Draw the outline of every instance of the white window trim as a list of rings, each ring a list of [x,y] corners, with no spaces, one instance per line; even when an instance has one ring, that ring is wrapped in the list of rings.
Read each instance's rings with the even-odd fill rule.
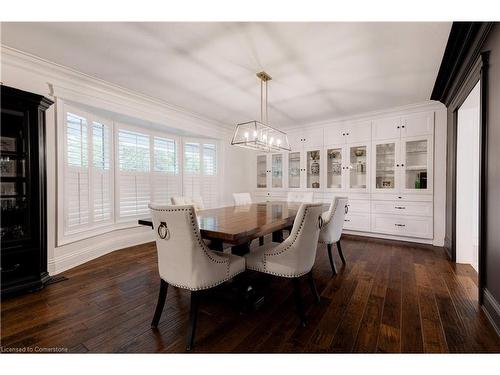
[[[61,98],[56,98],[56,217],[56,247],[87,239],[111,232],[140,226],[137,221],[137,217],[119,219],[119,174],[118,155],[119,151],[118,142],[119,129],[127,130],[147,134],[150,139],[150,167],[149,174],[150,178],[151,194],[153,194],[152,178],[154,174],[164,173],[154,171],[154,137],[173,139],[176,143],[177,175],[177,188],[181,196],[184,191],[184,142],[211,143],[216,145],[217,171],[216,177],[220,180],[222,176],[222,150],[220,139],[197,137],[182,137],[174,134],[118,122],[96,115],[85,109],[81,108],[76,104],[69,104]],[[86,118],[88,122],[88,135],[92,134],[93,121],[105,123],[110,126],[110,151],[111,203],[111,221],[98,221],[96,225],[90,226],[93,217],[89,218],[89,228],[72,232],[65,232],[65,217],[67,206],[65,202],[65,169],[67,153],[66,148],[66,115],[68,111]],[[88,139],[89,197],[89,203],[92,207],[93,212],[93,169],[92,136]],[[222,202],[222,191],[219,189],[217,198],[218,202]],[[201,160],[202,167],[203,169],[203,160]]]

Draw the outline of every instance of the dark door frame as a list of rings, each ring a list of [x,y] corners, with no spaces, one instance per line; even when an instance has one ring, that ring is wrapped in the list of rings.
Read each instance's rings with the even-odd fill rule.
[[[453,125],[451,131],[452,152],[450,154],[452,161],[452,165],[451,182],[452,186],[451,193],[452,215],[451,242],[451,261],[456,262],[456,184],[457,162],[457,139],[458,111],[470,93],[478,82],[480,82],[480,136],[479,143],[480,155],[479,178],[479,210],[478,231],[479,235],[478,252],[478,275],[479,303],[483,304],[483,290],[485,278],[485,270],[484,257],[486,234],[486,186],[487,136],[487,89],[488,81],[487,76],[489,52],[483,52],[478,57],[451,101],[449,106],[449,110],[453,115]]]

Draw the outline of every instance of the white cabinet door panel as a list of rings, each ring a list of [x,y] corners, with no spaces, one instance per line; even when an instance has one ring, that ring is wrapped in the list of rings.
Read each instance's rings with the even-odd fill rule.
[[[351,123],[347,123],[345,127],[344,126],[346,137],[347,143],[353,143],[371,141],[371,130],[372,124],[370,120],[365,122]]]
[[[346,139],[345,135],[344,137],[345,132],[343,126],[343,124],[333,124],[325,126],[324,131],[324,144],[327,145],[336,145],[345,143]]]
[[[353,213],[349,213],[345,216],[344,223],[344,229],[350,230],[365,231],[370,231],[370,215],[365,214]]]
[[[410,137],[424,135],[432,135],[434,128],[434,112],[425,112],[427,113],[422,113],[406,116],[402,118],[402,122],[401,137]]]
[[[361,213],[369,215],[371,210],[370,200],[359,200],[349,199],[348,202],[348,212],[351,213]]]
[[[372,140],[385,140],[389,139],[400,138],[401,134],[401,118],[397,117],[393,117],[391,118],[385,118],[374,120],[372,123]]]
[[[302,141],[303,137],[301,132],[290,132],[292,133],[287,133],[287,136],[290,147],[292,151],[294,151],[301,150],[303,146],[303,142]]]
[[[304,139],[303,143],[303,147],[306,148],[318,147],[322,147],[324,143],[324,133],[322,128],[318,129],[313,129],[305,130],[303,133],[303,139]]]

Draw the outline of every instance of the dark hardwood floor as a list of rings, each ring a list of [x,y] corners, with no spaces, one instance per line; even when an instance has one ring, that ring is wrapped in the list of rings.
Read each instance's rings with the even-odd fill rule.
[[[447,261],[443,249],[430,246],[347,236],[343,240],[343,249],[348,265],[343,268],[335,252],[339,274],[332,278],[325,245],[319,245],[314,275],[322,301],[316,305],[304,279],[303,288],[307,310],[308,324],[305,328],[300,327],[296,314],[290,281],[251,273],[247,276],[265,286],[265,303],[259,310],[241,314],[235,301],[227,296],[231,286],[224,286],[206,295],[201,303],[198,328],[193,352],[318,352],[341,353],[351,352],[412,353],[500,352],[500,341],[477,302],[477,276],[470,266],[456,265]],[[66,348],[71,352],[184,352],[189,308],[189,292],[170,287],[164,312],[157,330],[152,330],[150,326],[159,288],[155,244],[151,243],[111,253],[64,273],[69,280],[49,286],[39,292],[1,301],[1,345],[8,347]]]

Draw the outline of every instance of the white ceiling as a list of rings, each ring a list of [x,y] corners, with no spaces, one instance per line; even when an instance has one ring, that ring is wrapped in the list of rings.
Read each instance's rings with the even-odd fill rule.
[[[280,127],[293,126],[429,100],[452,23],[2,23],[2,43],[132,90],[157,98],[215,120],[228,124],[259,118],[260,105],[259,100],[260,88],[256,72],[264,70],[273,77],[269,87],[270,112],[269,119],[271,124]]]

